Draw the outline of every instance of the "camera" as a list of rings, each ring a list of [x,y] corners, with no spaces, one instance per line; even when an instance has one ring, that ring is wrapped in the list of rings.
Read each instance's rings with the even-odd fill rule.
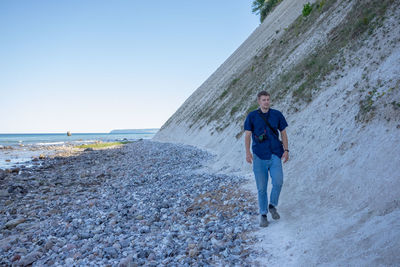
[[[258,140],[260,143],[267,140],[267,135],[264,133],[262,134],[259,136],[258,135]]]

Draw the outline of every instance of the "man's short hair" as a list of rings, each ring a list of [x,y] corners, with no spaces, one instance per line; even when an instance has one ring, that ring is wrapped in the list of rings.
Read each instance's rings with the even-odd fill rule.
[[[269,96],[271,95],[267,92],[263,90],[264,91],[259,92],[257,95],[257,99],[258,99],[262,96]]]

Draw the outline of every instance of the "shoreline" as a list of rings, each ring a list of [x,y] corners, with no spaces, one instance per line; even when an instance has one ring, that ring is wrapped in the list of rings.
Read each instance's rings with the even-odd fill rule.
[[[43,159],[48,158],[52,158],[60,156],[70,156],[74,155],[83,151],[85,149],[79,148],[79,146],[95,144],[103,144],[112,143],[112,141],[90,140],[83,141],[71,142],[59,144],[53,144],[55,143],[47,144],[35,144],[7,146],[0,146],[0,169],[5,171],[10,170],[14,170],[17,168],[23,169],[32,167],[38,165]],[[133,142],[132,140],[127,142]]]
[[[6,147],[7,148],[0,149],[0,170],[9,171],[9,170],[22,169],[30,168],[35,166],[40,165],[41,161],[46,158],[60,156],[64,155],[66,156],[74,154],[74,150],[75,145],[50,145],[46,146],[36,145],[30,146],[14,147],[10,148]]]
[[[7,265],[16,264],[53,265],[85,265],[89,264],[104,265],[154,264],[163,266],[200,263],[204,265],[248,265],[258,254],[250,248],[256,240],[249,235],[257,225],[257,214],[254,196],[238,189],[244,178],[240,176],[215,173],[206,165],[214,158],[209,153],[190,146],[164,143],[142,140],[111,149],[93,150],[63,157],[59,156],[45,159],[42,164],[18,173],[0,173],[0,214],[0,263]]]
[[[102,142],[112,142],[135,141],[141,139],[151,139],[155,133],[153,128],[153,132],[148,129],[146,131],[142,130],[136,130],[136,132],[122,133],[74,133],[70,136],[59,133],[44,133],[10,134],[0,134],[0,169],[7,169],[33,165],[31,160],[37,158],[42,159],[47,156],[51,156],[61,151],[65,152],[71,150],[71,147]]]

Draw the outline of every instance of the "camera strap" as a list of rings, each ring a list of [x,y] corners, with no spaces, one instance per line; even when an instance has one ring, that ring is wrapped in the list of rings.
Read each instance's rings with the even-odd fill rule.
[[[277,130],[272,127],[268,121],[269,117],[269,115],[270,109],[267,114],[267,118],[266,119],[259,108],[258,110],[258,114],[260,115],[267,125],[271,130],[275,136],[276,136],[279,141],[280,141],[279,136],[279,134]]]

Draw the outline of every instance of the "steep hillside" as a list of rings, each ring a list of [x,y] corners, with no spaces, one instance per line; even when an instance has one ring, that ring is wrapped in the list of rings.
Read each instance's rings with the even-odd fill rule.
[[[393,0],[340,1],[336,0],[315,1],[310,16],[302,17],[301,12],[304,1],[284,0],[222,66],[188,99],[166,123],[154,139],[162,141],[185,143],[208,149],[216,153],[219,159],[214,166],[219,169],[226,167],[248,174],[250,191],[255,189],[250,167],[244,159],[243,120],[249,111],[256,108],[255,94],[263,88],[271,93],[275,108],[284,112],[289,124],[288,131],[291,160],[284,166],[285,184],[282,193],[280,208],[284,219],[259,233],[264,238],[259,247],[267,250],[265,262],[272,266],[281,264],[297,266],[326,264],[331,265],[398,265],[400,261],[400,195],[400,168],[398,164],[400,155],[400,2]]]
[[[383,64],[385,58],[394,53],[396,49],[398,30],[397,25],[387,25],[387,29],[383,30],[385,19],[396,15],[384,13],[393,5],[397,5],[395,1],[344,1],[328,0],[315,3],[313,12],[306,18],[301,16],[302,5],[308,1],[284,1],[278,7],[253,33],[193,94],[162,127],[155,139],[169,141],[182,142],[210,148],[226,146],[231,152],[233,142],[224,137],[233,136],[240,142],[243,120],[248,112],[256,107],[255,95],[260,89],[265,89],[271,93],[275,102],[275,107],[279,107],[289,117],[304,108],[324,90],[330,87],[349,70],[361,69],[361,75],[352,78],[353,83],[347,85],[355,88],[353,93],[359,93],[360,99],[355,103],[361,108],[356,121],[363,122],[372,118],[370,111],[392,99],[396,100],[398,85],[396,81],[385,75],[373,74],[379,65]],[[396,112],[399,102],[390,102],[385,111],[391,113]],[[380,96],[385,90],[385,98]]]

